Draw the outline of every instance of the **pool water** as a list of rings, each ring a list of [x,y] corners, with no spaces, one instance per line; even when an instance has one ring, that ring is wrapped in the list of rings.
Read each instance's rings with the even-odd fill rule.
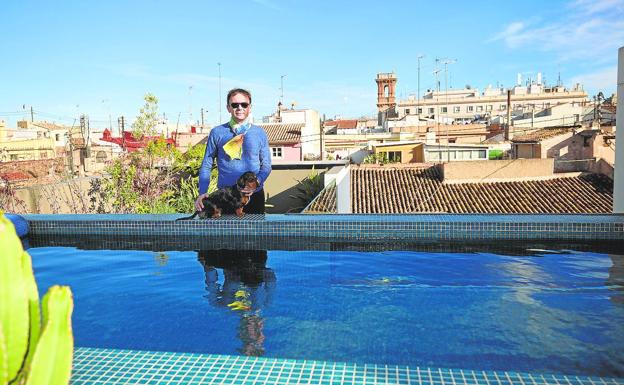
[[[505,370],[624,377],[624,255],[562,250],[535,250],[520,256],[478,252],[452,253],[404,251],[378,252],[340,251],[181,251],[83,250],[71,247],[38,247],[29,249],[41,293],[55,283],[71,285],[75,302],[73,321],[76,346],[204,353],[235,354],[271,357],[490,370]]]

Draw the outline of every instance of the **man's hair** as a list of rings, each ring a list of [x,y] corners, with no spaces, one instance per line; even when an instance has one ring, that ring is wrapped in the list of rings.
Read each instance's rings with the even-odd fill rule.
[[[229,105],[230,98],[236,94],[242,94],[246,96],[249,100],[250,105],[252,100],[251,95],[252,94],[248,91],[244,89],[240,88],[236,88],[231,90],[230,90],[227,95],[226,103]]]

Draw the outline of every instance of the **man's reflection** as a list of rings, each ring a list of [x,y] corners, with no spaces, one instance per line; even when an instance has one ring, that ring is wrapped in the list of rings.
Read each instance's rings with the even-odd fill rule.
[[[225,308],[240,314],[241,318],[238,330],[238,335],[242,343],[239,353],[250,356],[262,356],[265,351],[263,344],[265,337],[263,333],[264,320],[261,314],[261,309],[269,303],[275,286],[276,278],[272,269],[266,267],[267,255],[267,250],[199,250],[198,259],[205,271],[206,297],[213,306]],[[223,269],[223,283],[219,282],[218,268]]]

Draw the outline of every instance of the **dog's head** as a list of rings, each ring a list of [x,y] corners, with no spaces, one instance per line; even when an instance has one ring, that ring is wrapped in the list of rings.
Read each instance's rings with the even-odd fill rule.
[[[259,186],[259,182],[255,173],[249,171],[244,173],[243,173],[237,181],[236,185],[238,190],[241,191],[242,195],[246,195],[248,196],[252,194]]]

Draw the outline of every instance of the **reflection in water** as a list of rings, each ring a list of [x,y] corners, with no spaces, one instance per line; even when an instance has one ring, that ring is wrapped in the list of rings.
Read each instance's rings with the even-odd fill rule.
[[[263,332],[264,319],[261,315],[262,308],[269,304],[276,280],[273,270],[266,267],[267,255],[267,250],[199,250],[198,259],[205,271],[206,297],[212,305],[237,312],[241,317],[238,329],[238,335],[242,343],[239,353],[250,356],[263,356],[265,351],[263,344],[265,339]],[[218,268],[223,269],[223,282],[219,282]]]
[[[161,275],[162,271],[161,268],[165,267],[167,264],[169,260],[169,256],[165,253],[163,252],[159,252],[161,253],[155,253],[154,255],[154,259],[159,267],[160,268],[153,272],[154,275]]]
[[[618,255],[610,254],[609,256],[612,262],[612,265],[609,269],[609,275],[606,284],[610,291],[612,291],[610,298],[611,301],[617,304],[624,304],[624,255]]]
[[[559,361],[582,370],[611,375],[621,375],[622,360],[621,351],[617,346],[622,337],[622,329],[614,326],[610,317],[617,317],[617,312],[606,307],[594,298],[607,287],[612,303],[624,303],[623,287],[624,281],[624,259],[618,255],[609,255],[612,265],[607,270],[604,255],[589,255],[571,251],[545,252],[541,255],[530,257],[504,257],[498,262],[489,265],[489,271],[499,273],[506,283],[500,297],[493,296],[491,300],[479,302],[476,311],[487,311],[496,326],[502,332],[492,335],[498,343],[513,345],[529,359],[544,360],[560,354]],[[587,341],[600,341],[601,338],[609,342],[596,343],[602,350],[599,356],[587,356]],[[603,314],[597,318],[598,307],[602,307]],[[520,336],[523,328],[527,333]],[[602,330],[599,337],[595,331]],[[475,321],[468,320],[469,325]]]

